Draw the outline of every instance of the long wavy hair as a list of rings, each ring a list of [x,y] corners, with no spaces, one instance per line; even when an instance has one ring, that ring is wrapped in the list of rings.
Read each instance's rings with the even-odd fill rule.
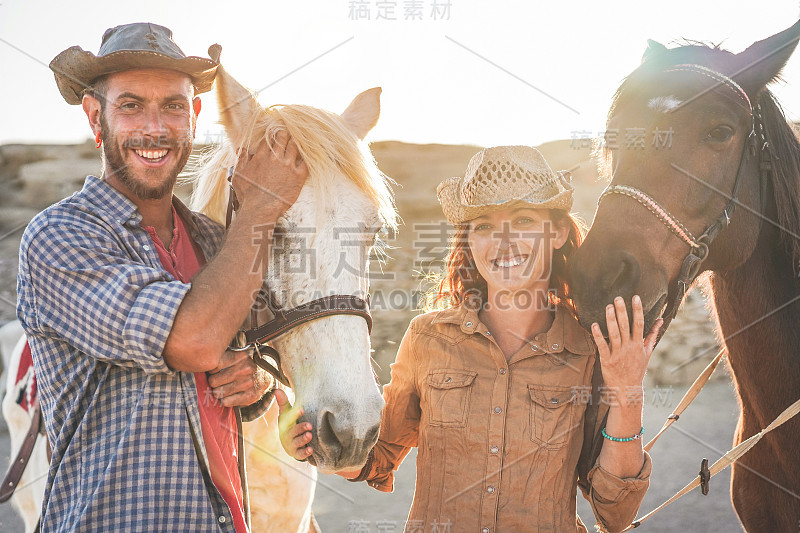
[[[456,232],[450,240],[448,253],[445,259],[445,269],[439,274],[428,278],[434,284],[427,292],[423,301],[423,310],[427,311],[445,309],[467,304],[478,309],[488,301],[488,289],[487,284],[478,271],[468,243],[469,227],[467,223],[456,227]],[[574,303],[571,297],[569,279],[569,259],[580,245],[586,232],[586,225],[574,215],[562,210],[550,210],[550,215],[554,225],[569,227],[568,239],[562,247],[553,251],[549,286],[550,290],[549,295],[550,304],[565,306],[570,312],[575,313]]]

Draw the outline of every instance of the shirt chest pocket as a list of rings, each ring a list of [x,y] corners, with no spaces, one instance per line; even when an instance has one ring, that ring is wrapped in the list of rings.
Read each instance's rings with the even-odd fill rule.
[[[427,406],[428,425],[440,427],[464,428],[466,425],[472,387],[477,372],[464,370],[445,370],[434,370],[428,374],[426,381],[428,397]]]
[[[577,419],[575,415],[576,408],[575,392],[571,387],[528,385],[531,402],[530,407],[530,436],[533,441],[549,450],[561,449],[568,441],[570,436],[576,428],[572,427]]]

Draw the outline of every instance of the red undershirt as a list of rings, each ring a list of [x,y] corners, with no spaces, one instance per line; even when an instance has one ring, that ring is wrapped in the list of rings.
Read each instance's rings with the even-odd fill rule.
[[[244,515],[241,479],[238,468],[237,423],[233,408],[223,406],[213,395],[205,372],[194,373],[197,389],[200,418],[203,438],[208,458],[211,477],[216,487],[230,508],[237,533],[246,533],[247,529]],[[191,238],[183,222],[173,207],[174,228],[169,250],[167,250],[152,226],[142,226],[150,234],[163,267],[178,280],[187,283],[205,263],[202,253],[196,253]]]

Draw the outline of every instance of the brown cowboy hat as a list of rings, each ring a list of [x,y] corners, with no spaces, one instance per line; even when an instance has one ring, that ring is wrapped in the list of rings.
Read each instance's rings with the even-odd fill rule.
[[[52,60],[49,66],[54,73],[60,93],[69,104],[76,105],[81,103],[84,92],[97,78],[111,73],[140,68],[160,68],[178,71],[187,74],[192,79],[197,94],[211,90],[219,61],[221,46],[216,44],[209,48],[210,59],[192,56],[187,57],[172,39],[172,32],[168,28],[150,23],[134,23],[111,28],[105,31],[97,56],[77,46],[70,47],[59,54]]]
[[[525,207],[570,211],[573,199],[573,189],[569,172],[554,172],[539,151],[529,146],[499,146],[482,150],[471,158],[464,176],[447,178],[437,187],[437,194],[445,216],[450,223],[456,226],[495,210],[513,207]]]

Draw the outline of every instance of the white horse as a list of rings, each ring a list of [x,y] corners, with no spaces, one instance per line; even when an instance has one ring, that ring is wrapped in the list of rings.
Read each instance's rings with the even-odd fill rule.
[[[228,196],[227,171],[237,161],[237,152],[287,129],[309,168],[309,177],[295,204],[280,219],[265,282],[278,304],[285,309],[331,294],[365,296],[368,292],[368,257],[382,228],[396,228],[398,218],[387,178],[380,172],[362,139],[378,121],[380,88],[359,94],[341,115],[306,106],[294,105],[262,108],[251,93],[220,68],[216,79],[222,121],[229,139],[209,156],[200,170],[191,207],[224,224]],[[383,401],[371,368],[369,331],[362,317],[338,315],[321,318],[298,326],[271,342],[282,356],[282,368],[294,387],[296,407],[301,405],[314,427],[312,443],[314,464],[323,472],[360,468],[377,439]],[[308,463],[299,463],[284,453],[278,438],[277,408],[274,404],[262,419],[243,425],[253,532],[304,532],[317,530],[311,511],[317,470]],[[46,473],[48,465],[35,455],[28,467],[34,476]],[[28,423],[19,424],[10,432],[24,436]],[[33,520],[35,526],[42,500],[40,490]],[[12,457],[19,446],[12,443]]]
[[[30,382],[32,367],[27,370],[31,373],[18,381],[17,379],[22,353],[26,343],[23,330],[19,322],[15,320],[0,328],[0,350],[5,372],[5,392],[2,402],[2,413],[8,427],[11,444],[9,461],[13,461],[24,440],[31,423],[32,411],[24,408],[17,402],[21,395],[26,393],[26,387]],[[35,444],[28,464],[10,501],[13,507],[23,520],[26,533],[32,533],[37,525],[42,505],[48,469],[48,461],[45,439],[39,438]]]
[[[227,172],[236,162],[238,150],[251,147],[285,129],[292,136],[309,170],[309,177],[295,204],[280,219],[265,282],[279,305],[287,309],[333,293],[365,297],[368,292],[368,257],[381,228],[396,228],[397,216],[388,180],[378,169],[363,139],[378,121],[380,88],[371,89],[358,95],[341,115],[302,105],[261,107],[251,93],[220,67],[216,79],[221,120],[229,138],[202,167],[191,207],[223,223],[228,201]],[[325,472],[361,467],[377,438],[383,401],[371,370],[369,333],[364,319],[351,316],[332,316],[306,323],[277,338],[272,344],[283,356],[283,369],[291,381],[299,405],[314,428],[312,445],[316,467]],[[244,425],[253,531],[298,531],[297,514],[302,532],[309,517],[316,471],[306,463],[299,463],[284,453],[277,436],[277,406],[260,422]]]

